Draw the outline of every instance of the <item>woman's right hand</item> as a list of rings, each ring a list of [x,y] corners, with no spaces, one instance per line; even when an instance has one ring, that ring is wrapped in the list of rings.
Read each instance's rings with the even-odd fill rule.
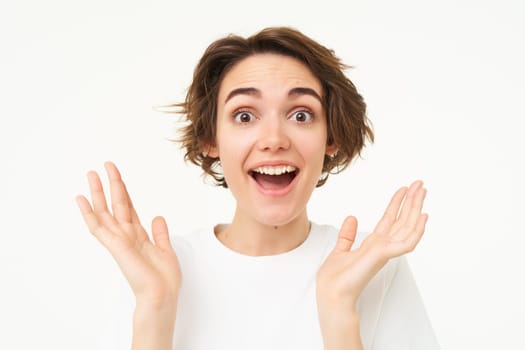
[[[82,195],[77,196],[76,200],[85,222],[91,232],[113,256],[129,283],[135,295],[138,307],[159,311],[166,308],[175,310],[181,281],[180,267],[175,253],[170,243],[167,226],[163,217],[155,217],[152,222],[152,229],[153,243],[149,238],[138,217],[117,167],[112,162],[105,162],[105,167],[109,179],[112,211],[108,209],[105,194],[98,174],[92,170],[87,174],[91,195],[92,204]]]

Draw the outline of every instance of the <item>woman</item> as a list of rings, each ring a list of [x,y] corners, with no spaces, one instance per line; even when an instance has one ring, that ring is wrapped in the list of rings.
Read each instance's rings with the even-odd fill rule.
[[[359,153],[367,139],[373,139],[363,99],[342,72],[345,67],[331,51],[295,30],[287,28],[268,28],[247,39],[232,35],[216,41],[209,46],[198,64],[185,102],[177,105],[188,122],[181,139],[188,160],[198,165],[220,185],[229,188],[236,200],[236,210],[231,222],[183,236],[170,237],[164,219],[157,216],[152,223],[152,242],[140,222],[116,166],[108,161],[105,165],[110,182],[112,210],[108,209],[100,180],[95,172],[88,172],[92,203],[83,196],[76,198],[88,228],[112,254],[129,282],[137,300],[133,320],[133,349],[244,349],[249,348],[296,349],[371,349],[438,348],[406,262],[398,257],[413,250],[422,236],[428,216],[421,212],[426,192],[421,181],[415,181],[409,188],[403,187],[396,192],[374,231],[365,238],[357,236],[357,220],[349,216],[339,230],[309,222],[306,207],[312,191],[327,180],[328,174],[342,171]]]

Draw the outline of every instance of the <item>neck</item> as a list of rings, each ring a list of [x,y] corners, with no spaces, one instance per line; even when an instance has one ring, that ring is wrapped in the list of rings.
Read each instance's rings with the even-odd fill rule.
[[[307,217],[306,210],[291,221],[280,225],[271,225],[265,224],[244,216],[237,210],[231,224],[227,225],[218,225],[215,230],[215,234],[221,243],[233,250],[244,255],[255,256],[263,256],[280,254],[292,250],[302,244],[306,239],[310,231],[310,223]]]

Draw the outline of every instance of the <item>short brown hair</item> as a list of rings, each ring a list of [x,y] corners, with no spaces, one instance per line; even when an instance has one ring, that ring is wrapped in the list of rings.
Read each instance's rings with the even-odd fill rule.
[[[269,27],[249,37],[245,38],[232,34],[213,42],[206,50],[195,69],[192,82],[188,89],[184,102],[173,105],[188,123],[182,130],[181,145],[185,150],[184,158],[201,167],[205,173],[212,176],[218,185],[228,187],[221,172],[217,168],[220,159],[211,157],[203,153],[205,145],[215,145],[218,96],[221,82],[227,72],[237,63],[251,55],[265,53],[275,53],[292,57],[305,64],[320,81],[323,88],[323,107],[326,113],[327,123],[327,145],[337,145],[339,151],[332,156],[325,155],[323,166],[323,175],[316,186],[324,184],[329,174],[343,171],[361,151],[365,144],[366,139],[373,143],[374,135],[366,114],[366,104],[354,85],[342,72],[349,67],[341,62],[333,52],[295,29],[284,27]]]

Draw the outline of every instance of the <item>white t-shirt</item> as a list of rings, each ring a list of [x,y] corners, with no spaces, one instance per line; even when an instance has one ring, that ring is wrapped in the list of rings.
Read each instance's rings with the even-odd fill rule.
[[[336,243],[338,230],[331,226],[323,226],[312,223],[310,235],[299,247],[285,253],[269,256],[246,256],[229,249],[218,240],[212,229],[198,231],[188,235],[172,237],[172,242],[180,263],[183,279],[179,299],[174,338],[174,350],[247,349],[280,349],[323,350],[323,345],[316,304],[316,273]],[[361,295],[358,305],[362,341],[365,349],[382,350],[418,349],[431,350],[439,348],[406,259],[402,257],[390,261],[370,282]],[[354,248],[358,247],[364,236],[359,233]]]

